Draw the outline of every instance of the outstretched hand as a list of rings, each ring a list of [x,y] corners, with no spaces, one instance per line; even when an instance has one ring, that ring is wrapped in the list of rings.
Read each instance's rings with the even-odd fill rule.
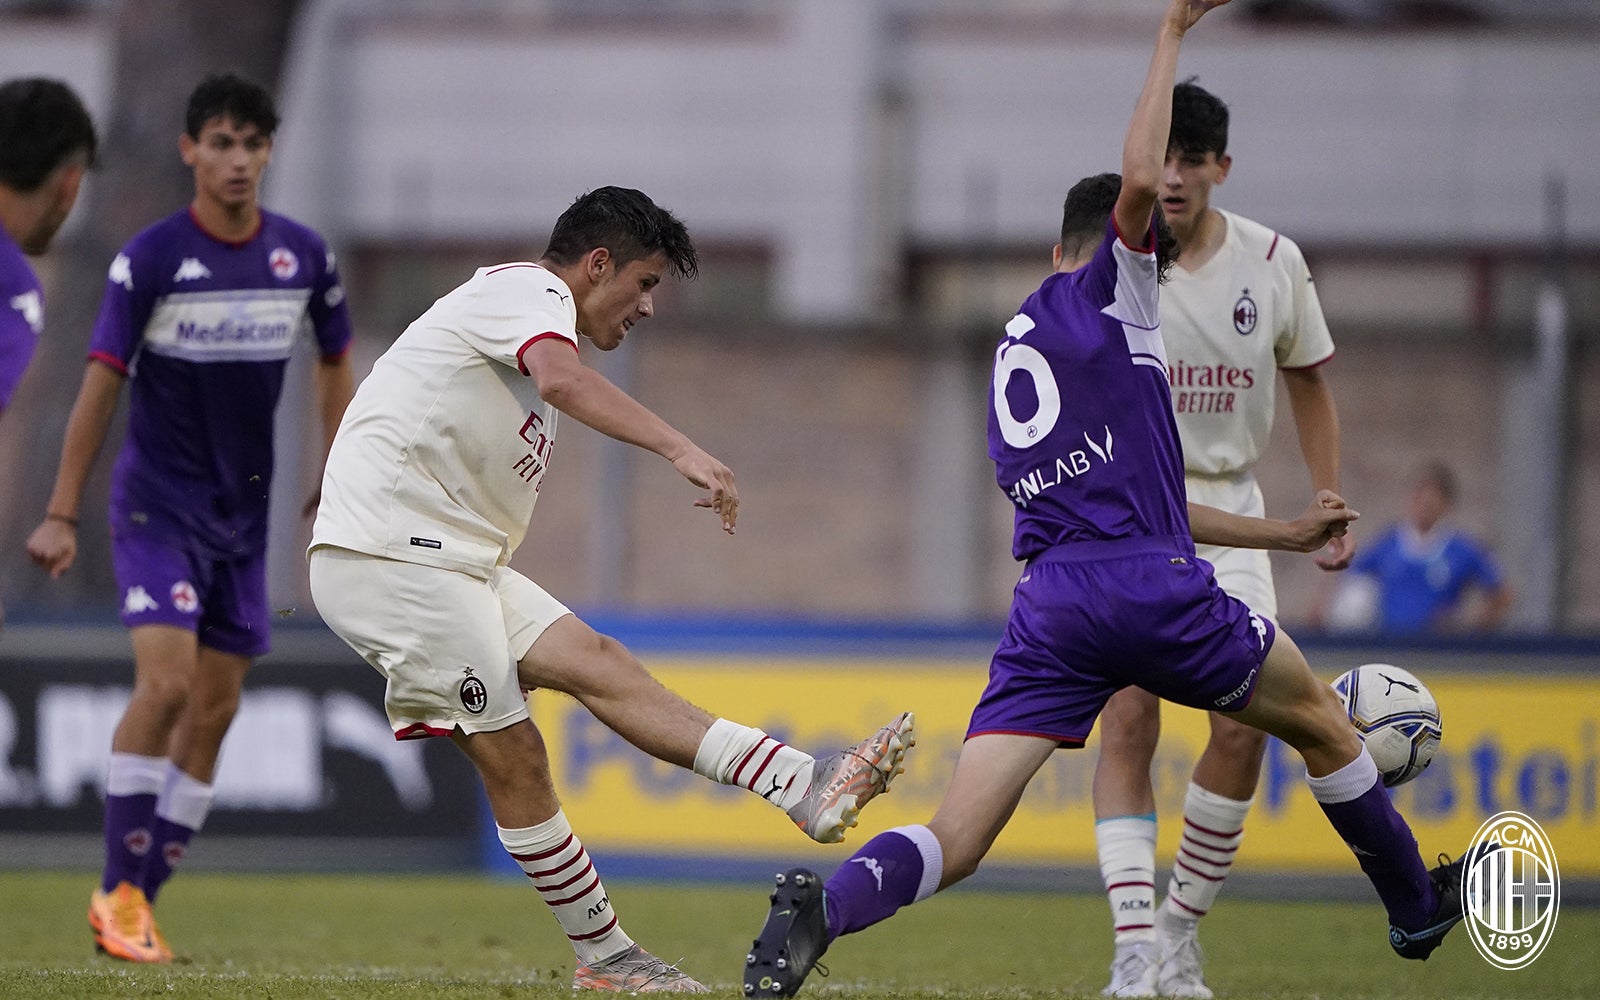
[[[734,533],[740,503],[732,471],[725,465],[696,446],[691,445],[688,451],[673,460],[673,465],[684,477],[697,486],[711,491],[710,495],[696,500],[694,506],[710,509],[720,516],[723,528],[729,535]]]
[[[1346,535],[1349,523],[1359,518],[1359,513],[1348,507],[1342,497],[1328,490],[1319,490],[1315,498],[1301,517],[1289,523],[1292,534],[1292,551],[1313,552]]]

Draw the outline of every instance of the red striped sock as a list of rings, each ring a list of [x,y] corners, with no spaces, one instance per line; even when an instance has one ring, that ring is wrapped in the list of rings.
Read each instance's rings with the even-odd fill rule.
[[[1095,828],[1099,861],[1113,920],[1115,944],[1119,945],[1140,941],[1155,942],[1154,917],[1155,913],[1154,860],[1156,821],[1153,814],[1140,816],[1121,816],[1098,821]]]
[[[801,800],[809,788],[814,758],[768,735],[759,729],[743,726],[724,719],[717,719],[709,728],[696,754],[694,771],[722,784],[738,785],[754,792],[773,804],[786,810]]]
[[[634,943],[622,928],[593,864],[562,812],[558,811],[554,817],[532,827],[512,830],[498,828],[501,843],[531,881],[567,935],[581,963],[591,965],[627,950]]]
[[[1179,923],[1192,923],[1209,911],[1230,871],[1242,838],[1244,820],[1253,801],[1228,799],[1191,782],[1186,795],[1183,832],[1175,858],[1163,911],[1163,916]]]

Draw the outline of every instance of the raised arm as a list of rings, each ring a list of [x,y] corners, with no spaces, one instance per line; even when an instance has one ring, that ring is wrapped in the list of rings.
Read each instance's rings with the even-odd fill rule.
[[[720,516],[725,532],[733,533],[740,503],[731,470],[642,404],[579,359],[570,342],[551,337],[533,344],[522,354],[521,361],[534,381],[541,397],[555,409],[611,437],[655,453],[669,460],[679,472],[694,485],[711,490],[711,495],[696,504],[710,508]]]
[[[1123,240],[1143,246],[1157,200],[1171,125],[1171,104],[1179,48],[1184,35],[1207,12],[1229,0],[1172,0],[1163,18],[1145,82],[1136,104],[1125,140],[1121,169],[1122,185],[1114,210],[1117,229]]]

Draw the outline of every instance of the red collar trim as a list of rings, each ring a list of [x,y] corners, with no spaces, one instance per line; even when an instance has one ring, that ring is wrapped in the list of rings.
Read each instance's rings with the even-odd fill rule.
[[[213,232],[206,227],[195,211],[193,203],[187,209],[191,221],[202,234],[233,249],[237,249],[249,243],[258,236],[264,223],[264,214],[258,208],[258,214],[256,226],[245,238],[236,241],[225,238]]]

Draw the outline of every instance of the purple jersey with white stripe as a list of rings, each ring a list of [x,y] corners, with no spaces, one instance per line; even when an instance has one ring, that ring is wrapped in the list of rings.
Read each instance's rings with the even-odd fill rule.
[[[287,218],[263,211],[260,228],[252,238],[235,244],[210,235],[186,209],[144,230],[112,262],[89,356],[131,376],[128,434],[114,469],[110,512],[114,531],[132,531],[200,547],[220,555],[253,551],[265,544],[268,494],[273,468],[273,416],[294,339],[309,328],[324,358],[335,358],[347,351],[352,332],[333,256],[318,233]]]
[[[1173,414],[1158,318],[1158,275],[1153,230],[1146,234],[1147,251],[1128,247],[1108,220],[1107,233],[1089,262],[1075,271],[1050,275],[1006,326],[1006,336],[996,351],[988,424],[988,442],[999,485],[1016,506],[1013,554],[1022,561],[1057,546],[1077,541],[1189,535],[1181,448]]]
[[[40,283],[20,248],[4,228],[0,225],[0,412],[7,407],[30,362],[43,327],[43,298]]]

